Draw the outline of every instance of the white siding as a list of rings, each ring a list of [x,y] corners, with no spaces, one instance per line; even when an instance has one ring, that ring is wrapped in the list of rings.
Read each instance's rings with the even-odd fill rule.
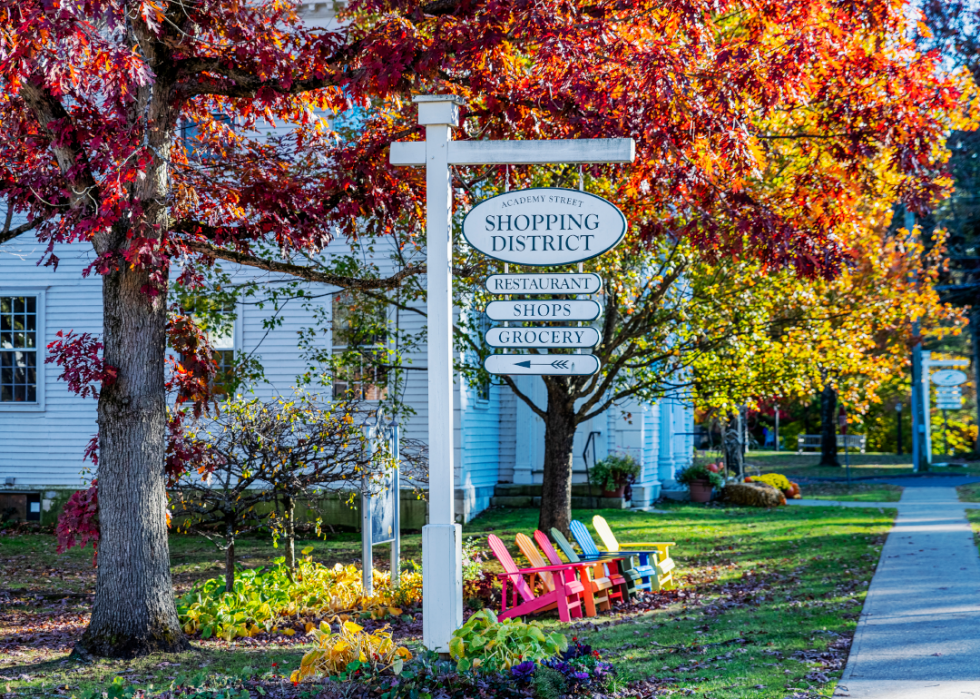
[[[0,404],[0,484],[13,477],[15,489],[65,485],[74,487],[84,484],[81,472],[87,465],[82,459],[84,449],[96,430],[96,400],[79,398],[69,392],[66,385],[57,379],[60,371],[56,365],[45,365],[40,380],[44,394],[43,410]],[[43,360],[45,346],[56,339],[59,330],[100,334],[102,329],[101,278],[97,274],[83,279],[82,272],[94,255],[88,245],[58,245],[54,250],[60,261],[57,269],[36,266],[45,248],[28,232],[0,247],[0,296],[7,290],[44,291],[43,335],[38,338],[39,365]]]

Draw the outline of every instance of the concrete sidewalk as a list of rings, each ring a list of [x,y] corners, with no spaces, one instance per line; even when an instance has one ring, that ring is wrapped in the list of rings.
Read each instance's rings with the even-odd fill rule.
[[[980,557],[965,515],[966,505],[958,501],[954,487],[920,487],[906,485],[900,503],[840,503],[847,506],[897,507],[899,511],[897,521],[886,542],[858,624],[848,662],[834,696],[867,699],[965,699],[971,696],[980,698]]]

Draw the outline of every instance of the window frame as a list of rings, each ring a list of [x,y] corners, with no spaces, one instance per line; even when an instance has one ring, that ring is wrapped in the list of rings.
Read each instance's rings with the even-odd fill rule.
[[[46,327],[45,323],[46,309],[46,293],[49,287],[0,287],[0,296],[9,297],[34,297],[36,301],[36,341],[37,364],[36,368],[37,400],[33,402],[0,402],[0,412],[40,412],[46,410],[46,341]]]
[[[487,409],[491,401],[493,382],[492,377],[488,375],[485,381],[481,382],[479,386],[473,386],[474,407],[478,409]],[[485,311],[479,311],[480,317],[476,324],[477,343],[482,343],[486,333],[489,329],[493,327],[493,323],[487,315]]]
[[[335,342],[336,338],[335,322],[336,324],[335,307],[338,300],[346,293],[350,293],[348,289],[340,291],[330,295],[330,352],[331,356],[347,352],[352,346],[348,344],[339,345]],[[357,382],[360,387],[359,393],[364,393],[364,388],[369,386],[379,389],[381,398],[355,398],[361,402],[373,404],[382,402],[387,399],[390,387],[387,369],[384,373],[385,380],[384,384]],[[391,321],[390,310],[386,305],[383,311],[386,328],[385,336],[380,343],[374,344],[356,345],[352,347],[358,347],[374,351],[388,352],[392,349],[390,333],[386,329]],[[336,389],[338,383],[344,383],[349,387],[354,380],[338,381],[335,373],[330,384],[331,400],[338,400],[338,393]]]

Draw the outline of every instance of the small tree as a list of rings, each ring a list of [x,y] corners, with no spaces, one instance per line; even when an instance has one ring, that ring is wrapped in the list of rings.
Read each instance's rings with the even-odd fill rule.
[[[188,472],[181,478],[172,494],[174,516],[182,518],[178,528],[205,536],[226,553],[226,590],[232,591],[234,582],[235,541],[240,535],[271,527],[272,510],[260,512],[260,507],[280,499],[285,506],[284,529],[287,540],[286,558],[291,570],[295,563],[294,547],[295,527],[293,519],[295,503],[301,497],[339,491],[352,492],[363,476],[376,477],[391,464],[373,461],[360,425],[370,412],[354,401],[342,401],[326,404],[307,394],[299,394],[289,402],[281,398],[266,401],[238,398],[226,402],[220,415],[196,432],[189,431],[186,439],[201,450],[204,456],[197,473]]]

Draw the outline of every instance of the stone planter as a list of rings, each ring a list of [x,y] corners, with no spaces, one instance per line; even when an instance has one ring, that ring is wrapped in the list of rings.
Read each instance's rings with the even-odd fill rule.
[[[713,488],[709,480],[698,480],[689,483],[689,489],[692,502],[703,503],[708,503],[711,499]]]

